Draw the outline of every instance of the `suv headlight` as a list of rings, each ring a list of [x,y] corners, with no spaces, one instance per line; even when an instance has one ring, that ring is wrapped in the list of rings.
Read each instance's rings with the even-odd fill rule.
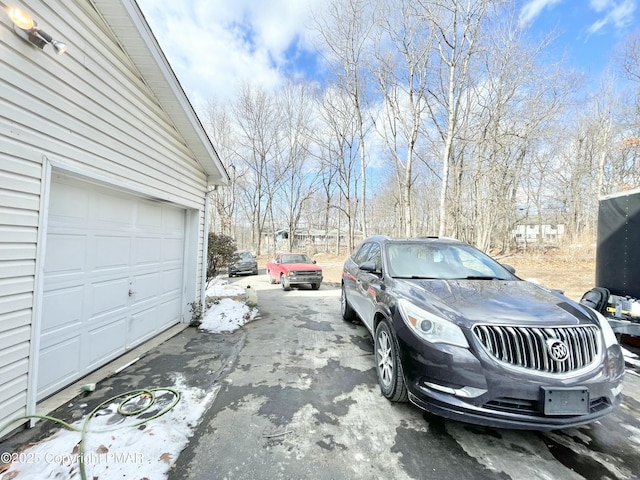
[[[595,313],[600,325],[604,340],[605,347],[608,348],[619,343],[607,319],[599,312],[593,309],[591,310]]]
[[[402,317],[405,322],[416,335],[429,342],[434,343],[445,343],[465,348],[469,348],[468,343],[461,329],[456,325],[451,322],[439,317],[420,308],[405,300],[401,299],[398,302],[399,309]]]

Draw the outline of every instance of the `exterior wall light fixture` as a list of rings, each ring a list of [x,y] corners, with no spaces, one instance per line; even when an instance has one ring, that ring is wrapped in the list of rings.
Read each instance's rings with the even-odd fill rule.
[[[50,44],[58,55],[62,55],[67,50],[67,46],[63,43],[53,39],[50,35],[38,28],[37,22],[33,20],[29,13],[17,7],[8,7],[7,12],[14,25],[14,31],[21,37],[42,50],[46,44]]]

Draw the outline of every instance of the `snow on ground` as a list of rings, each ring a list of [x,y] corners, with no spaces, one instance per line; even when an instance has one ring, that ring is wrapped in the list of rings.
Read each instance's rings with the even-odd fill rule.
[[[227,332],[234,331],[255,318],[257,314],[256,310],[250,308],[243,303],[227,298],[221,298],[217,304],[213,304],[205,313],[203,316],[202,322],[199,328],[214,333]]]
[[[116,478],[137,479],[146,478],[151,480],[164,478],[181,451],[187,444],[202,415],[215,397],[217,390],[206,392],[201,389],[187,386],[178,374],[173,387],[179,392],[180,398],[173,408],[168,409],[175,399],[175,395],[169,391],[157,390],[154,404],[150,405],[150,396],[143,394],[127,404],[127,408],[142,408],[148,405],[145,415],[153,415],[163,410],[167,410],[165,414],[137,426],[141,420],[139,416],[122,416],[117,412],[118,400],[106,406],[90,419],[84,438],[84,451],[82,455],[87,479],[107,480]],[[14,462],[2,475],[1,479],[36,480],[47,478],[68,480],[80,478],[80,454],[78,446],[85,417],[71,425],[81,431],[62,429],[40,442],[12,455]]]
[[[245,288],[237,284],[229,284],[227,280],[220,278],[217,278],[210,280],[207,286],[206,293],[206,297],[232,297],[242,295],[245,293]]]
[[[217,297],[234,297],[246,294],[245,288],[234,284],[229,285],[226,280],[220,279],[216,279],[208,287],[206,291],[206,296],[216,298],[216,301],[207,309],[203,315],[202,322],[199,328],[213,333],[228,332],[234,331],[255,318],[258,314],[257,310],[248,306],[244,303],[230,298],[223,298],[217,299]]]
[[[622,347],[622,349],[625,361],[626,364],[635,366],[636,367],[640,367],[640,360],[638,356],[634,353]]]
[[[108,480],[118,478],[160,480],[165,479],[180,453],[188,443],[201,417],[215,397],[219,388],[209,392],[187,386],[180,375],[176,374],[174,384],[168,387],[176,390],[180,396],[179,402],[170,408],[176,396],[168,390],[161,389],[155,393],[155,403],[144,412],[145,417],[154,415],[158,412],[169,408],[164,414],[141,425],[139,416],[121,416],[117,411],[119,399],[106,406],[89,420],[84,442],[84,461],[86,478],[93,480]],[[80,432],[62,429],[49,437],[16,453],[3,455],[0,464],[0,480],[39,480],[45,478],[54,478],[58,480],[76,480],[81,478],[78,446],[82,436]],[[257,316],[258,310],[248,307],[243,301],[227,297],[240,297],[245,294],[245,288],[229,284],[225,280],[217,279],[206,290],[207,297],[216,297],[215,303],[204,312],[200,328],[213,333],[234,331]],[[125,405],[134,409],[146,407],[151,397],[144,393]],[[86,417],[72,425],[81,431]],[[6,469],[10,461],[14,462]]]

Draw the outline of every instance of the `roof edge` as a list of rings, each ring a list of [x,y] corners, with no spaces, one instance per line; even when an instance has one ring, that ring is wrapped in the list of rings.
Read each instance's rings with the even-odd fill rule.
[[[172,121],[176,129],[183,137],[186,144],[207,176],[207,186],[228,185],[230,178],[200,120],[160,46],[136,0],[90,0],[106,22],[125,52],[129,56],[147,85],[154,93],[160,104]],[[133,47],[133,41],[139,49],[143,44],[155,64],[154,67],[139,64],[129,55],[128,47]],[[136,39],[126,34],[127,27],[134,27],[141,37]],[[169,91],[174,101],[162,101]],[[164,80],[162,87],[153,86],[158,84],[158,76]],[[131,21],[130,25],[122,25],[124,17]],[[119,5],[121,10],[117,12]]]

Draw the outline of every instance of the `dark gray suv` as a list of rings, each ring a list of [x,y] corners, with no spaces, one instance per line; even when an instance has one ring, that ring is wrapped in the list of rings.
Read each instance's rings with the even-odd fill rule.
[[[551,290],[515,277],[513,268],[500,264],[471,245],[453,239],[431,238],[399,239],[376,236],[363,241],[345,262],[342,281],[341,309],[344,320],[360,318],[373,337],[377,375],[382,394],[392,401],[409,401],[421,408],[438,415],[466,422],[503,428],[549,430],[589,423],[609,413],[621,402],[624,362],[622,351],[606,319],[600,314]]]
[[[228,276],[232,277],[237,275],[246,274],[258,275],[258,264],[254,255],[248,251],[236,251],[233,255],[233,262],[228,267]]]

